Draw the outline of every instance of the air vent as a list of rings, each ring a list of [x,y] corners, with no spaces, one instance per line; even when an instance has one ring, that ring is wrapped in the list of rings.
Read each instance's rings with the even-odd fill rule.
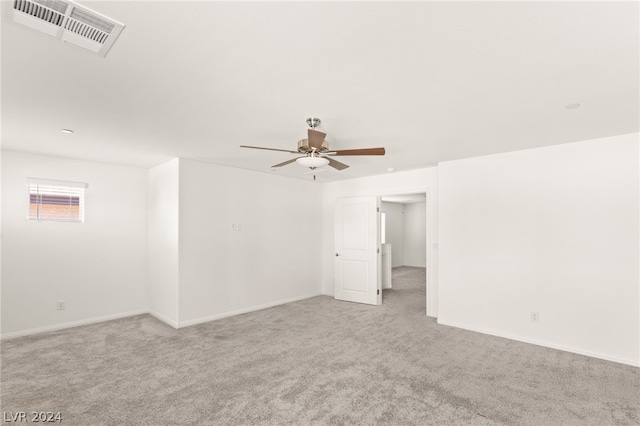
[[[61,26],[64,19],[67,8],[67,4],[63,2],[55,0],[35,0],[31,1],[21,0],[16,0],[14,4],[14,9],[21,12],[36,18],[47,22],[57,26]]]
[[[57,38],[66,43],[81,47],[91,51],[101,56],[105,56],[125,26],[123,24],[102,15],[94,11],[70,1],[52,0],[14,0],[10,15],[15,22]]]

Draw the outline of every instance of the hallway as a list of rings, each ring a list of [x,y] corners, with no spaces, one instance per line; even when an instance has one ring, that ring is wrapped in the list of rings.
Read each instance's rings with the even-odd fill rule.
[[[386,305],[390,308],[403,313],[426,315],[426,268],[406,266],[392,268],[392,288],[387,289],[383,289],[383,306]]]

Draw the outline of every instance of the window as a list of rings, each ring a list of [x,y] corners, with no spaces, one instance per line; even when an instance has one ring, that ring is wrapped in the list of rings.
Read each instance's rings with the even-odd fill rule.
[[[89,186],[86,183],[39,179],[35,178],[28,178],[26,182],[28,195],[28,206],[27,221],[49,221],[84,222],[84,189]]]

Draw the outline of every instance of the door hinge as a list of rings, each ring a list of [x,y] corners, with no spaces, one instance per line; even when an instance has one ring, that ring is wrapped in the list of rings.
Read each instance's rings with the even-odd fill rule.
[[[378,207],[376,208],[377,212],[380,212],[380,208]]]
[[[379,255],[380,251],[380,248],[377,248],[377,252]]]
[[[381,294],[380,293],[380,289],[377,290],[377,295]]]

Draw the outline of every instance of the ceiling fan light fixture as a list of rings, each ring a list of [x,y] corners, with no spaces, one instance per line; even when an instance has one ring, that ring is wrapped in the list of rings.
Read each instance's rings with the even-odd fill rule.
[[[323,157],[307,156],[308,157],[303,157],[296,159],[297,163],[304,167],[315,168],[325,166],[329,164],[329,160]]]

